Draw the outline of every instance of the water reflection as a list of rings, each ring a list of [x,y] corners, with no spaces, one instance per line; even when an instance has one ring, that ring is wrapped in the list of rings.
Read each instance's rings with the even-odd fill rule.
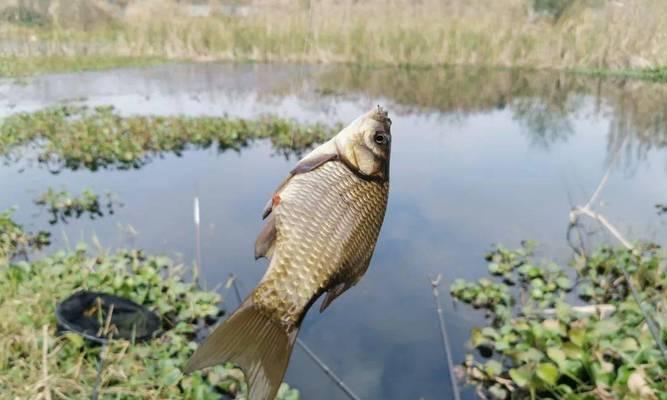
[[[573,133],[573,118],[609,118],[607,130],[609,152],[623,146],[622,161],[630,168],[650,150],[667,146],[667,85],[616,78],[593,77],[546,71],[532,71],[474,68],[414,68],[410,69],[382,68],[373,69],[342,66],[321,67],[273,65],[176,64],[148,69],[130,69],[115,73],[93,72],[80,76],[73,74],[37,78],[28,86],[0,85],[0,116],[22,110],[34,110],[64,101],[97,105],[113,104],[127,113],[141,113],[173,114],[180,110],[189,115],[219,115],[226,113],[243,116],[252,116],[260,105],[272,104],[278,108],[298,106],[318,114],[319,120],[333,121],[323,116],[334,114],[339,101],[360,97],[387,100],[395,112],[405,115],[419,113],[435,113],[440,118],[464,119],[468,115],[507,109],[521,125],[533,144],[542,148],[564,141]]]
[[[357,93],[366,96],[387,98],[403,113],[437,112],[462,119],[467,115],[509,108],[513,116],[524,128],[532,143],[546,149],[552,144],[566,140],[573,132],[572,120],[576,118],[609,117],[608,139],[610,152],[622,145],[624,149],[623,160],[628,164],[642,158],[651,148],[663,148],[667,143],[667,85],[616,78],[591,77],[547,71],[532,71],[462,68],[418,69],[369,69],[339,68],[320,73],[316,79],[320,93]]]
[[[656,213],[655,204],[664,203],[667,175],[664,165],[666,88],[651,83],[596,79],[544,72],[447,69],[427,70],[358,70],[342,67],[315,67],[255,65],[178,64],[161,67],[38,77],[26,86],[0,85],[0,115],[63,103],[115,106],[121,114],[256,116],[269,113],[308,122],[348,121],[378,103],[384,103],[393,115],[392,184],[387,215],[372,263],[365,278],[322,315],[309,313],[300,336],[364,399],[446,399],[449,388],[428,277],[442,272],[447,285],[459,277],[474,279],[486,275],[483,255],[494,242],[514,247],[525,238],[539,241],[538,254],[566,261],[571,253],[565,238],[569,207],[589,198],[616,149],[623,145],[620,161],[601,197],[606,203],[600,209],[628,237],[665,243],[667,226]],[[54,233],[54,249],[96,235],[104,247],[139,246],[150,252],[177,254],[189,264],[194,258],[192,199],[198,195],[202,209],[202,256],[207,286],[214,287],[233,273],[241,278],[246,292],[261,278],[266,264],[253,261],[253,243],[261,225],[260,213],[267,198],[294,163],[277,156],[269,142],[254,142],[240,152],[185,149],[179,157],[167,153],[136,170],[64,171],[55,176],[39,166],[10,164],[0,167],[0,209],[19,204],[16,219],[32,230],[49,227],[44,215],[35,216],[31,201],[49,185],[78,193],[86,187],[117,193],[125,205],[112,216],[98,221],[73,220]],[[287,377],[309,399],[346,399],[301,353],[295,352]],[[456,361],[463,360],[468,331],[479,316],[458,312],[447,301],[445,311]]]

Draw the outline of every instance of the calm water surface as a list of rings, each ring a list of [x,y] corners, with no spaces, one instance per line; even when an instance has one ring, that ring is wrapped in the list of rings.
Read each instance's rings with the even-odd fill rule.
[[[255,116],[270,113],[306,121],[347,122],[379,102],[390,110],[394,123],[389,207],[375,254],[366,277],[322,315],[313,310],[305,320],[300,336],[362,399],[450,399],[450,391],[428,277],[443,273],[446,318],[456,363],[464,360],[466,335],[481,317],[465,307],[453,307],[445,288],[456,278],[479,278],[487,273],[483,255],[495,242],[517,247],[522,239],[538,240],[540,255],[566,262],[571,254],[564,237],[571,205],[584,203],[610,164],[612,173],[597,207],[630,238],[666,243],[667,218],[656,215],[654,204],[667,201],[667,87],[632,81],[595,79],[550,73],[476,70],[359,70],[344,68],[254,65],[178,64],[151,68],[42,76],[21,85],[5,81],[0,84],[0,116],[65,103],[114,106],[123,114],[162,114]],[[51,228],[57,248],[96,236],[105,248],[138,247],[193,263],[194,257],[193,197],[201,200],[203,269],[208,288],[217,287],[232,273],[240,278],[244,292],[250,290],[263,275],[267,262],[253,260],[254,239],[261,226],[260,213],[267,198],[296,161],[277,154],[268,143],[258,142],[241,151],[191,150],[180,156],[167,154],[134,171],[64,171],[55,175],[28,159],[0,165],[0,209],[18,205],[17,220],[32,229]],[[92,221],[85,218],[49,227],[47,213],[33,205],[33,200],[49,186],[78,193],[84,188],[117,193],[124,204],[114,216]],[[298,348],[292,359],[286,379],[301,390],[304,399],[346,399]],[[230,308],[237,305],[232,295],[225,297]],[[597,240],[612,240],[599,232]]]

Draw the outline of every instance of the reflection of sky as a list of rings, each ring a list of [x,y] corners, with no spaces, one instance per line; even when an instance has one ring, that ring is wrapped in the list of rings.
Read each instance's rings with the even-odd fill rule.
[[[572,120],[573,135],[544,149],[533,146],[528,134],[509,109],[451,119],[439,114],[413,114],[394,116],[391,194],[386,219],[370,270],[360,284],[337,300],[322,317],[314,310],[306,319],[300,336],[364,399],[440,399],[449,388],[428,277],[442,272],[446,286],[458,277],[476,278],[486,274],[482,256],[494,242],[512,246],[527,238],[539,240],[541,254],[567,260],[568,252],[564,237],[569,207],[568,191],[575,202],[583,202],[598,183],[607,159],[608,120],[603,117]],[[29,166],[21,173],[17,165],[0,166],[0,209],[20,204],[16,219],[33,229],[44,228],[48,217],[44,211],[40,215],[31,200],[50,186],[78,193],[85,187],[116,192],[125,205],[113,217],[90,222],[86,218],[53,228],[59,246],[65,233],[71,242],[96,234],[105,247],[117,248],[133,244],[118,226],[130,224],[139,232],[134,244],[153,252],[178,255],[189,264],[194,258],[192,203],[194,195],[200,195],[202,212],[202,255],[207,287],[216,287],[232,272],[241,278],[245,292],[262,276],[266,263],[253,261],[253,241],[261,225],[260,212],[268,196],[294,163],[274,155],[268,144],[260,143],[240,152],[188,151],[180,158],[170,154],[134,171],[68,172],[53,176],[38,166]],[[287,68],[221,66],[219,75],[212,69],[179,65],[152,69],[38,78],[26,87],[0,86],[0,92],[9,96],[0,101],[0,115],[85,96],[90,104],[114,104],[124,113],[228,114],[246,116],[271,112],[304,120],[349,120],[371,106],[378,99],[330,98],[310,103],[301,97],[267,98],[247,88],[253,85],[271,90],[299,74]],[[665,157],[654,150],[630,174],[615,169],[603,194],[605,214],[630,237],[666,241],[667,228],[654,213],[653,204],[666,201]],[[301,389],[306,399],[341,399],[345,398],[297,348],[286,379]],[[465,307],[452,308],[444,289],[445,313],[457,363],[464,358],[466,332],[480,318]],[[237,304],[230,295],[230,307]]]

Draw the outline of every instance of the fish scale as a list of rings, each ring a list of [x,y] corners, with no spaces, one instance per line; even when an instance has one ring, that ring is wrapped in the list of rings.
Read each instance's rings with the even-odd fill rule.
[[[310,302],[326,290],[340,283],[356,283],[366,270],[376,242],[384,216],[389,188],[388,182],[361,179],[340,161],[331,161],[308,173],[294,176],[280,193],[280,204],[273,210],[276,220],[277,235],[274,253],[267,273],[254,292],[253,301],[273,318],[289,326],[296,325]]]

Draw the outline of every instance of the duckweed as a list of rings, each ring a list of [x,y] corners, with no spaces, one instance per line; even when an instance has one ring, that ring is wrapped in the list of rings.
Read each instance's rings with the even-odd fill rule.
[[[662,340],[667,342],[667,299],[664,294],[667,287],[667,257],[659,247],[648,245],[634,251],[602,247],[585,257],[576,257],[569,269],[550,263],[535,263],[531,245],[513,251],[498,247],[487,255],[489,273],[501,282],[486,278],[476,282],[456,281],[450,289],[454,298],[487,311],[489,325],[472,329],[470,341],[471,347],[478,350],[481,358],[469,353],[461,368],[468,382],[474,385],[482,398],[499,399],[609,399],[613,398],[642,399],[664,399],[667,392],[667,364],[651,335],[639,306],[632,298],[623,273],[624,268],[646,304],[652,304],[655,319],[662,332]],[[610,315],[573,306],[573,289],[581,301],[604,306],[612,311]],[[569,277],[569,273],[576,277],[574,283]]]
[[[220,153],[229,149],[238,150],[259,139],[268,139],[279,153],[286,155],[299,154],[313,145],[331,137],[340,129],[340,125],[328,126],[321,124],[301,124],[293,120],[272,116],[266,116],[253,120],[226,117],[144,116],[121,116],[110,106],[91,108],[83,106],[61,106],[31,113],[19,113],[5,118],[0,124],[0,155],[11,158],[18,158],[36,153],[24,151],[30,145],[35,148],[38,161],[47,165],[55,173],[65,168],[75,170],[81,168],[96,170],[100,168],[111,168],[128,169],[141,167],[153,158],[168,152],[179,155],[189,148],[208,148],[215,145]]]
[[[219,399],[224,395],[246,400],[246,387],[242,372],[230,364],[218,366],[207,371],[185,376],[179,371],[196,347],[196,340],[222,316],[221,297],[218,293],[200,290],[196,285],[186,280],[186,268],[165,257],[151,256],[137,250],[121,250],[114,254],[89,255],[84,245],[80,245],[73,251],[60,251],[33,262],[0,259],[0,312],[4,316],[0,321],[0,386],[6,398],[90,398],[96,381],[99,358],[103,352],[105,365],[100,376],[99,398]],[[157,312],[162,317],[164,333],[153,341],[138,343],[114,339],[106,349],[86,342],[77,334],[57,332],[54,312],[56,303],[79,289],[107,292],[128,298]],[[1,245],[4,253],[15,254],[25,244],[18,240],[6,241],[5,230],[8,225],[15,236],[28,237],[12,219],[7,211],[0,215],[0,226],[3,230]],[[279,400],[298,400],[299,392],[283,384],[278,396]]]

